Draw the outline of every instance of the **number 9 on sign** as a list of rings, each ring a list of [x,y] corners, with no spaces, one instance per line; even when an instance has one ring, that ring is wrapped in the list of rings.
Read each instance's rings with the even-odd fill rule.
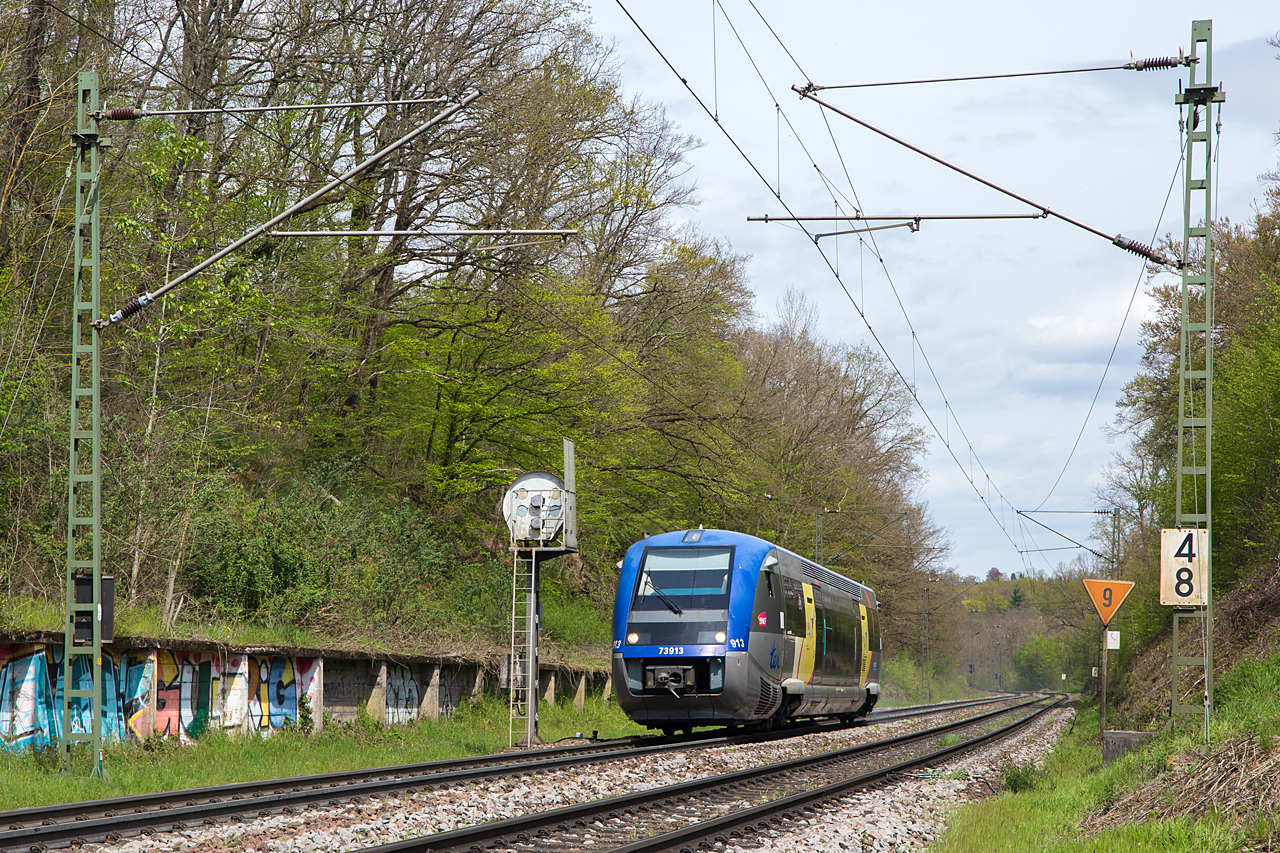
[[[1162,605],[1204,606],[1207,602],[1207,573],[1206,568],[1208,544],[1206,531],[1202,529],[1164,529],[1161,533],[1161,574],[1160,597]]]

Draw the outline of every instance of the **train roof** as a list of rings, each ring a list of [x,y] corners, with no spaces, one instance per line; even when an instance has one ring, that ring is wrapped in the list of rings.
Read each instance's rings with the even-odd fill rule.
[[[770,551],[776,550],[792,556],[802,564],[804,574],[812,580],[847,592],[856,596],[870,592],[869,601],[875,601],[874,591],[860,583],[773,543],[751,534],[728,530],[699,528],[673,531],[648,537],[636,543],[631,547],[667,547],[685,545],[733,546],[746,549],[744,556],[755,558],[751,562],[761,562]],[[697,541],[691,541],[691,534],[697,534]]]

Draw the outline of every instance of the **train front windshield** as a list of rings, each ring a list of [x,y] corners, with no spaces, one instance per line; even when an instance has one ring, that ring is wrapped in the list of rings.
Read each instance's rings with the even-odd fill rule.
[[[633,598],[627,632],[628,645],[656,645],[667,646],[724,644],[727,629],[729,589],[733,552],[733,547],[675,547],[647,549],[644,555]]]

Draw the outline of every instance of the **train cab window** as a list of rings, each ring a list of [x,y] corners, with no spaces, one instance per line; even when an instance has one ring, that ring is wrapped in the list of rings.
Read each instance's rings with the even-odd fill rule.
[[[767,586],[767,593],[769,598],[776,598],[774,582],[774,577],[772,572],[764,572]]]
[[[632,610],[692,609],[727,608],[732,549],[720,547],[680,547],[676,548],[655,548],[646,552],[639,574]]]
[[[652,548],[645,551],[632,601],[627,634],[634,634],[638,645],[724,644],[726,636],[733,547],[684,547]]]

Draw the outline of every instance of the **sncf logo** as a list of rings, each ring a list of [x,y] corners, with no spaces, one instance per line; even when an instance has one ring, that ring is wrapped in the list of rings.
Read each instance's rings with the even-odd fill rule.
[[[766,612],[762,612],[757,616],[758,624],[762,627],[767,626],[767,616]]]

